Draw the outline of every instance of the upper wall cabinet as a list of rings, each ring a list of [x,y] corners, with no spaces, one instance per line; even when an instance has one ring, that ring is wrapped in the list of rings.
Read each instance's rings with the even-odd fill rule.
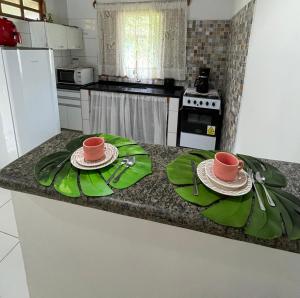
[[[81,30],[74,27],[66,27],[67,29],[67,45],[68,49],[82,49],[83,47],[83,34]]]
[[[32,47],[43,47],[55,49],[59,50],[76,49],[81,49],[83,46],[83,35],[81,30],[76,28],[57,24],[42,22],[30,22],[30,28],[32,43]]]

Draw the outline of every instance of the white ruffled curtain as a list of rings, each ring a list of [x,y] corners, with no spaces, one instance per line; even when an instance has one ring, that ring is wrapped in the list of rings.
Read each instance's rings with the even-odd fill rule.
[[[163,79],[167,77],[172,77],[178,80],[185,80],[186,66],[186,46],[187,24],[187,0],[175,0],[173,1],[157,1],[151,2],[131,3],[97,4],[100,47],[100,55],[99,64],[100,74],[110,76],[126,77],[140,79]]]
[[[166,98],[160,97],[148,96],[120,93],[116,93],[93,91],[91,93],[90,116],[90,122],[92,133],[100,133],[98,132],[114,134],[133,139],[142,143],[166,145],[167,143],[167,138],[166,134],[167,130],[167,123],[168,107]]]

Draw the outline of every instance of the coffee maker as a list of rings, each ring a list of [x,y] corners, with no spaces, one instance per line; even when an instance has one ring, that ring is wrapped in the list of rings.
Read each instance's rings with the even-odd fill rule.
[[[196,91],[199,93],[203,94],[207,94],[209,90],[209,82],[210,68],[200,68],[199,72],[199,76],[197,80],[195,82]]]

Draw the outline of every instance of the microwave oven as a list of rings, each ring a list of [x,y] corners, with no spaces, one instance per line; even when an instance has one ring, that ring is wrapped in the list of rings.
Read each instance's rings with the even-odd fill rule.
[[[93,82],[94,81],[94,77],[93,68],[59,68],[56,70],[57,74],[57,83],[68,84],[85,85]]]

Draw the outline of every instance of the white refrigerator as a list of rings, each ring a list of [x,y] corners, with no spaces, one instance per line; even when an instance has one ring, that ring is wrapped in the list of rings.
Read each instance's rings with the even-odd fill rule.
[[[54,136],[60,133],[60,128],[58,104],[55,75],[53,51],[48,49],[21,49],[0,47],[0,169],[4,167],[19,157],[25,154],[49,139]]]

